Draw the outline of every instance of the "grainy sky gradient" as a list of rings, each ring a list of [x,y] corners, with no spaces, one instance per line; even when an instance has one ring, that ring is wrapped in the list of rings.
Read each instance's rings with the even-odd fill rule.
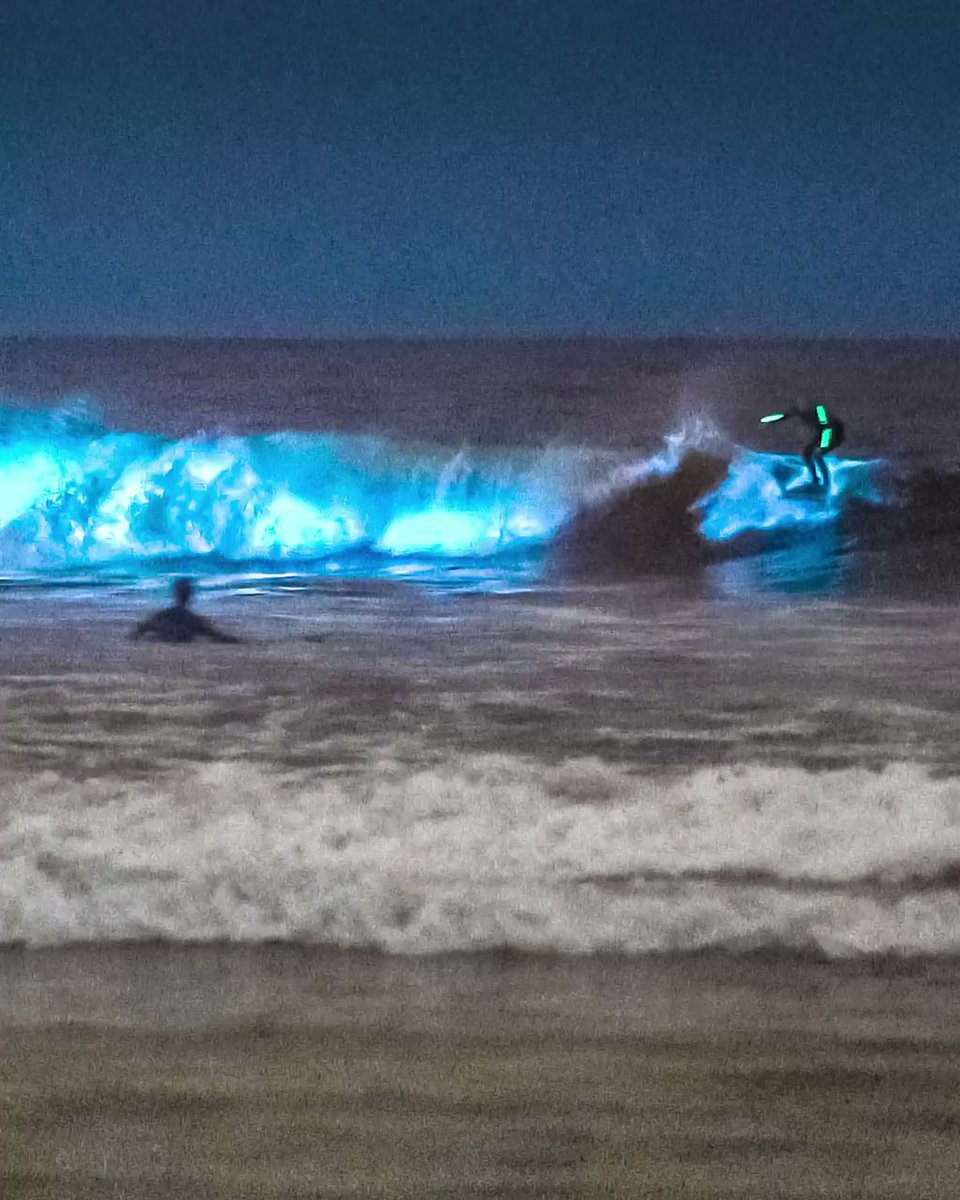
[[[336,334],[960,334],[960,6],[940,0],[661,0],[26,0],[0,4],[0,333],[50,332]]]

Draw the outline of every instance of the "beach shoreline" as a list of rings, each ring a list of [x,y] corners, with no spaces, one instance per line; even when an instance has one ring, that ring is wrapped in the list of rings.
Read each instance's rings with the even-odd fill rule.
[[[831,962],[804,956],[707,954],[632,958],[502,954],[401,957],[290,945],[200,946],[132,944],[0,952],[1,1181],[4,1198],[124,1196],[155,1197],[443,1196],[926,1197],[947,1195],[960,1167],[956,1097],[960,1079],[960,962],[952,959],[892,958]]]

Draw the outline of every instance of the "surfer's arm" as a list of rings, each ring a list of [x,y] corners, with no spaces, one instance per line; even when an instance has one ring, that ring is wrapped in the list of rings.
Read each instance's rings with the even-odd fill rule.
[[[207,634],[210,639],[221,643],[236,644],[241,644],[243,639],[234,635],[223,632],[212,628]]]
[[[196,634],[220,643],[239,644],[243,639],[220,630],[207,620],[193,614],[193,626]]]
[[[801,410],[795,407],[784,411],[767,414],[760,418],[760,424],[766,424],[779,423],[779,422],[801,416]]]
[[[158,626],[155,614],[138,622],[134,629],[130,632],[129,637],[132,640],[138,640],[145,636],[158,631]]]

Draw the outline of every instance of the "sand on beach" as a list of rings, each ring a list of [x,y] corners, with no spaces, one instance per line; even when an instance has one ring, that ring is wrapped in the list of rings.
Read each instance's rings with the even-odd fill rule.
[[[956,962],[917,959],[848,963],[715,955],[634,959],[479,955],[419,959],[297,948],[126,946],[3,952],[0,1000],[0,1192],[6,1200],[112,1197],[200,1198],[295,1197],[525,1197],[922,1198],[951,1196],[960,1176],[960,1030]]]

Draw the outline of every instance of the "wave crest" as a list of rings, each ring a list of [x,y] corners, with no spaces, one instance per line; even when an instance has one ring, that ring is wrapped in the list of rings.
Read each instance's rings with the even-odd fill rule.
[[[803,471],[800,459],[728,448],[717,431],[698,424],[668,437],[655,455],[560,444],[533,449],[495,450],[404,444],[385,438],[284,432],[246,437],[226,435],[175,440],[103,429],[88,404],[45,413],[0,409],[0,563],[6,571],[41,572],[122,564],[133,571],[167,559],[216,559],[219,565],[297,561],[319,571],[343,554],[365,554],[368,567],[413,555],[442,560],[500,557],[553,549],[553,562],[629,570],[682,570],[710,559],[712,546],[752,535],[795,533],[839,522],[852,504],[883,502],[876,463],[837,460],[830,492],[815,505],[784,492],[785,481]]]

